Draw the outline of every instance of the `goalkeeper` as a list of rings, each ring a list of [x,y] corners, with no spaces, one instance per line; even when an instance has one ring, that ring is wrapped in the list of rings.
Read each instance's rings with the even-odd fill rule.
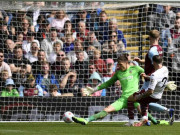
[[[105,88],[107,88],[113,84],[118,80],[120,81],[122,88],[123,93],[122,94],[120,98],[110,105],[100,112],[91,116],[87,118],[82,118],[74,117],[72,118],[74,122],[79,123],[83,125],[85,125],[89,122],[104,118],[106,116],[110,113],[116,111],[118,111],[124,108],[127,108],[127,101],[129,96],[138,91],[139,83],[139,81],[141,73],[144,73],[144,69],[138,66],[130,66],[129,64],[127,55],[123,55],[118,58],[118,67],[119,69],[114,75],[111,79],[106,82],[95,88],[86,87],[88,88],[84,90],[84,95],[85,93],[88,97],[89,96],[95,92],[101,90]],[[135,102],[134,105],[135,107],[139,106],[139,103]]]

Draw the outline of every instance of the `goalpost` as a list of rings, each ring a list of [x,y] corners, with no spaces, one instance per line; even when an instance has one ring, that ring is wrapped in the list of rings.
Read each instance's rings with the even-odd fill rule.
[[[53,19],[57,19],[55,15],[57,11],[64,11],[74,27],[74,41],[80,39],[83,46],[86,47],[83,40],[87,40],[88,33],[78,38],[78,32],[76,33],[78,25],[78,17],[84,13],[87,14],[86,19],[86,26],[89,31],[93,31],[100,44],[99,48],[94,44],[95,47],[100,50],[105,62],[108,57],[103,51],[109,51],[110,40],[116,40],[108,33],[103,35],[106,31],[110,31],[109,24],[102,29],[98,29],[97,25],[100,18],[100,12],[105,11],[109,20],[117,22],[117,28],[123,33],[124,37],[115,37],[119,38],[117,46],[118,52],[112,52],[112,58],[115,64],[117,58],[115,56],[124,50],[130,51],[132,59],[136,57],[144,58],[150,46],[148,32],[153,29],[161,31],[161,37],[159,43],[163,48],[164,52],[164,64],[169,68],[169,80],[175,81],[178,86],[177,91],[165,91],[162,99],[159,103],[168,108],[175,108],[175,121],[179,121],[180,107],[180,80],[180,56],[179,52],[180,48],[180,24],[178,24],[178,15],[180,19],[180,0],[159,0],[158,3],[154,0],[114,0],[116,1],[104,0],[99,1],[95,0],[87,0],[89,1],[78,0],[75,2],[71,0],[49,0],[41,1],[31,0],[31,2],[27,2],[24,0],[18,1],[12,0],[8,1],[2,0],[0,3],[0,41],[1,39],[0,48],[4,50],[5,62],[9,64],[20,64],[18,63],[11,63],[14,56],[9,55],[15,52],[8,50],[20,45],[23,49],[23,55],[25,55],[26,48],[28,44],[28,37],[26,32],[31,33],[33,32],[34,39],[38,40],[40,49],[43,49],[43,40],[48,39],[50,31],[46,31],[44,35],[39,32],[42,28],[41,27],[47,25],[56,27],[57,33],[57,38],[65,42],[65,32],[63,33],[63,27],[57,26],[62,24],[57,21],[53,24]],[[106,89],[106,93],[99,96],[85,97],[81,96],[80,89],[80,82],[79,84],[76,96],[50,97],[52,96],[37,96],[9,97],[0,97],[0,122],[7,121],[62,121],[63,112],[70,111],[76,115],[84,118],[100,111],[105,107],[113,102],[121,96],[121,86],[114,84],[111,88]],[[128,121],[127,110],[125,109],[109,115],[105,118],[98,121]],[[89,68],[90,62],[81,69],[79,64],[77,69],[75,68],[75,64],[72,59],[75,57],[70,55],[72,70],[77,72],[77,78],[82,75],[88,78],[80,78],[88,81],[90,66]],[[20,72],[11,70],[13,75],[12,78],[16,84],[15,87],[18,90],[20,86],[26,86],[28,77],[27,76],[26,81],[22,82],[24,78],[20,78]],[[63,77],[60,74],[59,69],[53,69],[51,64],[50,66],[51,70],[49,72],[55,75],[60,86]],[[157,119],[168,120],[167,114],[152,112],[152,113]],[[38,69],[33,69],[33,64],[30,62],[32,70],[38,70],[33,75],[34,79],[37,80],[37,75],[44,71],[42,68]],[[0,88],[0,94],[5,86],[5,80],[3,84],[2,73],[1,71]],[[29,22],[28,31],[23,25],[25,17]],[[89,54],[87,50],[84,50],[88,56],[87,61],[91,60],[91,54]],[[165,14],[165,8],[170,7],[169,15]],[[22,33],[23,37],[22,42],[18,38]],[[135,120],[138,120],[138,116],[136,112]],[[23,14],[21,18],[17,16]],[[108,37],[105,40],[103,36]],[[62,92],[64,89],[59,88]],[[6,40],[10,40],[11,44]],[[44,25],[42,22],[47,22]],[[101,78],[103,81],[103,74]],[[51,58],[51,55],[47,60]]]

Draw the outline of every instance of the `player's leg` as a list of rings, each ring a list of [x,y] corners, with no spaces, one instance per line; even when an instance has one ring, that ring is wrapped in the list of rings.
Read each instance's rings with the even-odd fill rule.
[[[125,107],[127,104],[127,100],[128,99],[124,100],[124,98],[120,98],[113,103],[107,107],[102,111],[87,118],[82,118],[74,117],[72,118],[74,122],[79,123],[83,125],[89,124],[87,123],[93,121],[104,118],[106,116],[110,113],[116,111],[118,111]],[[124,102],[125,100],[126,102]]]
[[[149,105],[149,109],[153,111],[162,112],[163,112],[167,113],[169,117],[169,121],[170,125],[172,125],[174,121],[174,109],[172,108],[169,109],[159,104],[155,103],[150,103]]]

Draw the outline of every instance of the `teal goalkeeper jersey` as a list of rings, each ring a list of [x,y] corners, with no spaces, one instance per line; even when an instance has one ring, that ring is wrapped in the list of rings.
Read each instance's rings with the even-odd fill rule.
[[[111,79],[104,83],[99,86],[98,89],[99,90],[106,88],[110,86],[116,82],[118,80],[120,81],[122,89],[122,95],[120,96],[124,96],[128,98],[129,96],[133,94],[133,93],[138,91],[139,87],[140,74],[144,72],[144,69],[138,66],[130,66],[127,70],[123,71],[117,71]]]

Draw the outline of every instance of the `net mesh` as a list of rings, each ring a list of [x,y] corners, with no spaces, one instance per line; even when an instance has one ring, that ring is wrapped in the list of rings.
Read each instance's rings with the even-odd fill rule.
[[[117,82],[110,87],[97,92],[90,97],[84,96],[82,92],[86,85],[94,87],[101,83],[105,82],[111,78],[116,69],[117,61],[118,56],[125,51],[130,52],[132,61],[136,57],[144,58],[150,47],[149,37],[148,35],[150,30],[156,29],[161,32],[159,43],[163,48],[164,57],[164,64],[169,68],[169,80],[175,81],[178,86],[177,90],[172,92],[168,91],[164,92],[162,100],[158,103],[168,108],[173,108],[176,110],[175,115],[175,120],[179,121],[179,102],[180,94],[179,90],[180,62],[179,48],[180,34],[179,32],[180,28],[180,8],[178,3],[161,4],[143,3],[96,2],[40,2],[0,1],[0,48],[4,51],[3,66],[0,66],[0,71],[1,75],[0,80],[0,94],[1,92],[0,103],[1,110],[0,117],[0,121],[60,121],[64,112],[69,111],[73,112],[76,116],[87,117],[102,110],[106,106],[112,103],[122,95],[120,82]],[[102,121],[128,121],[127,110],[123,110],[113,113],[104,118]],[[159,119],[168,119],[167,114],[163,113],[159,114],[153,112],[153,116]],[[14,84],[11,92],[7,92],[7,84]],[[13,82],[7,78],[13,78]],[[138,119],[137,112],[135,118]]]

